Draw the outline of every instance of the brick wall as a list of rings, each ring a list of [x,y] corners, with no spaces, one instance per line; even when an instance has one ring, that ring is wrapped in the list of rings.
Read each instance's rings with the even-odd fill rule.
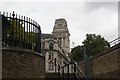
[[[106,52],[105,54],[95,57],[92,59],[91,59],[89,67],[90,67],[90,75],[89,73],[91,79],[92,78],[120,78],[120,52],[119,54],[120,50],[120,45],[118,45],[114,47],[107,51]],[[80,66],[80,67],[84,73],[84,62],[79,62],[81,63]]]
[[[42,56],[31,51],[23,50],[6,49],[5,49],[3,49],[2,52],[2,77],[5,78],[44,78],[45,72],[45,68],[44,70],[45,66],[44,57],[42,57]]]
[[[118,51],[118,73],[119,75],[118,76],[120,80],[120,48]]]
[[[105,78],[117,78],[118,76],[118,49],[109,53],[99,57],[92,60],[93,66],[93,77],[102,78],[100,77]]]

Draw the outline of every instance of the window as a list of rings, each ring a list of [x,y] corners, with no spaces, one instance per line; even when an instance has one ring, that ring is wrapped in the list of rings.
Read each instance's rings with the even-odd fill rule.
[[[52,64],[48,63],[48,69],[51,70],[51,65]]]
[[[51,63],[51,67],[52,65],[51,70],[54,70],[54,63]]]
[[[63,39],[59,38],[58,37],[58,41],[61,46],[62,42],[61,40]]]
[[[48,65],[48,69],[50,70],[54,70],[54,63],[53,62],[49,62]]]
[[[53,53],[49,53],[48,58],[48,60],[53,60],[54,58],[54,54]]]
[[[54,60],[53,62],[54,58],[54,55],[51,51],[48,55],[48,70],[54,70]]]
[[[63,39],[63,46],[65,46],[65,36]]]
[[[53,43],[50,43],[49,45],[49,49],[53,49],[53,45],[54,47]]]
[[[48,59],[49,61],[51,58],[51,54],[49,54]]]
[[[41,46],[43,50],[45,47],[45,42],[43,42]]]

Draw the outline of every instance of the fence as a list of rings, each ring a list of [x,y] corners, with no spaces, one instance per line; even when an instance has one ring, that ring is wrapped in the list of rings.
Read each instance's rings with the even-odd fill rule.
[[[35,52],[39,52],[40,54],[41,48],[41,32],[40,25],[38,23],[31,19],[27,17],[18,15],[13,12],[12,15],[10,12],[9,15],[7,11],[7,13],[3,12],[2,14],[0,11],[0,15],[2,15],[2,46],[11,47],[21,48],[26,49],[34,50]]]

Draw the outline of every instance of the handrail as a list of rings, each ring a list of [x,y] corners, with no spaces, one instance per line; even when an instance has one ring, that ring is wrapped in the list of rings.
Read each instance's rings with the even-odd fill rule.
[[[110,42],[109,41],[110,47],[111,47],[115,45],[120,43],[120,37],[119,37],[115,39]]]
[[[87,77],[84,74],[78,65],[77,62],[74,61],[75,64],[77,69],[78,68],[78,70],[82,75],[84,79],[87,80]],[[79,77],[80,77],[80,74]],[[76,73],[77,74],[77,73]],[[78,76],[78,75],[77,76]]]
[[[77,69],[78,67],[78,71],[82,74],[83,78],[85,78],[85,80],[87,80],[87,78],[82,71],[78,65],[77,62],[74,61],[74,62],[76,66]]]
[[[68,66],[68,73],[67,71],[68,75],[68,79],[69,77],[69,73],[70,69],[69,71],[69,65],[75,64],[74,65],[74,72],[73,72],[78,79],[81,80],[80,78],[84,78],[82,79],[87,80],[87,78],[82,71],[78,65],[75,61],[73,61],[69,63],[64,65],[61,67],[59,68],[62,68],[63,72],[62,71],[63,75],[63,79],[64,77],[64,68]]]

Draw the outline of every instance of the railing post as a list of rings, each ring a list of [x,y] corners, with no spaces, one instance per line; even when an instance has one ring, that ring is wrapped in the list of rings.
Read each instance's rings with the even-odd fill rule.
[[[26,48],[29,49],[29,44],[28,46],[29,41],[28,32],[28,17],[26,18],[27,24],[26,23],[27,28],[26,26],[27,32],[26,37],[27,37],[26,41],[27,45],[26,43]]]
[[[55,65],[55,74],[56,72],[56,57],[54,61]]]
[[[58,76],[60,76],[60,65],[58,63]]]
[[[62,75],[63,80],[64,80],[64,67],[62,67],[62,72],[63,70]]]
[[[74,73],[76,73],[76,64],[74,62]]]
[[[20,16],[19,14],[18,25],[19,28],[18,29],[19,34],[18,32],[19,36],[18,34],[19,40],[19,49],[21,46],[21,28],[20,30],[21,26],[20,21]]]
[[[17,17],[17,13],[16,16],[16,20],[15,24],[16,24],[15,27],[16,25],[15,29],[15,33],[16,31],[15,36],[15,47],[18,47],[18,44],[17,46],[18,42],[18,35],[17,37],[18,33],[18,29],[17,31],[18,24],[17,23],[18,22]]]
[[[89,58],[87,54],[86,53],[86,48],[84,46],[84,63],[85,73],[84,71],[86,78],[89,78],[89,69],[90,71],[89,66],[90,68],[89,62]]]
[[[35,51],[40,53],[41,51],[41,43],[40,39],[41,31],[39,26],[38,31],[38,33],[36,33],[35,44],[35,48],[34,49]]]
[[[68,63],[67,67],[68,79],[69,80],[69,65]]]
[[[74,79],[76,80],[76,64],[74,62]]]
[[[26,41],[24,40],[26,40],[25,37],[26,39],[25,34],[25,25],[26,27],[25,22],[25,15],[23,18],[24,27],[23,28],[23,39],[24,43],[22,44],[25,44],[23,47],[24,48],[26,48]]]
[[[0,73],[2,73],[2,33],[3,35],[2,30],[2,15],[0,13]],[[2,80],[2,74],[0,74],[0,79]]]
[[[11,35],[12,33],[11,40],[12,38],[12,42],[13,46],[12,44],[13,47],[15,45],[15,41],[14,38],[15,40],[14,29],[14,25],[15,27],[14,23],[15,19],[14,20],[15,16],[15,15],[14,10],[12,15],[13,19],[12,24],[13,24],[12,27],[12,31]]]

